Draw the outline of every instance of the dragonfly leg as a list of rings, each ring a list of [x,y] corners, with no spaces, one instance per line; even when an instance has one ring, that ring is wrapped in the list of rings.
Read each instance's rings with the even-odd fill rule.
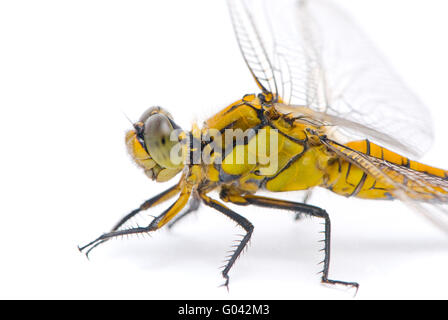
[[[173,197],[181,191],[178,185],[174,185],[174,186],[164,191],[148,200],[143,203],[136,209],[124,217],[113,227],[111,231],[116,231],[128,221],[142,211],[150,208],[167,201]]]
[[[328,214],[324,209],[307,204],[288,201],[252,195],[246,195],[241,197],[246,200],[246,203],[242,203],[240,198],[235,204],[243,205],[253,205],[270,208],[288,210],[305,214],[324,219],[325,221],[325,229],[324,233],[325,237],[324,242],[325,246],[323,250],[325,254],[324,260],[322,261],[323,265],[322,275],[321,279],[322,283],[335,285],[338,284],[356,288],[357,291],[360,285],[355,282],[350,282],[328,279],[330,260],[330,253],[331,231],[331,222]],[[231,197],[229,200],[232,201]]]
[[[166,216],[173,205],[158,217],[154,219],[148,227],[144,228],[142,227],[126,229],[127,230],[119,230],[124,224],[140,212],[148,209],[156,205],[164,202],[170,199],[178,193],[180,192],[178,184],[161,193],[150,199],[141,204],[140,207],[134,210],[130,213],[124,217],[114,226],[110,232],[102,235],[93,241],[81,247],[78,246],[78,249],[82,252],[87,249],[85,253],[87,257],[92,250],[98,246],[112,238],[125,235],[141,233],[152,231],[156,229],[156,224],[165,216]]]
[[[206,205],[222,213],[234,221],[246,231],[246,233],[237,245],[235,250],[232,250],[230,254],[227,258],[222,274],[225,280],[224,286],[228,287],[229,282],[229,278],[228,274],[233,265],[244,249],[249,241],[252,235],[254,227],[253,227],[252,223],[242,216],[228,208],[226,206],[204,194],[200,194],[201,198]]]
[[[194,193],[185,211],[178,215],[167,225],[168,229],[170,229],[176,224],[184,218],[192,213],[197,211],[200,205],[200,199]]]

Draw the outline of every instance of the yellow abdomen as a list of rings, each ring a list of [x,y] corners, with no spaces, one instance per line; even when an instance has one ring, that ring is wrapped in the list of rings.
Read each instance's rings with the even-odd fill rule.
[[[335,164],[331,170],[333,179],[327,183],[326,187],[339,194],[347,196],[353,196],[370,199],[387,199],[392,198],[391,191],[393,186],[379,182],[374,178],[366,173],[358,167],[346,161],[342,161],[336,166]],[[412,160],[366,140],[349,142],[346,146],[352,149],[373,157],[419,172],[429,175],[445,179],[448,175],[447,171],[426,165]],[[396,183],[404,185],[411,190],[421,192],[420,188],[402,174],[388,174],[387,170],[384,172]],[[442,189],[435,185],[430,187],[437,192],[444,192]],[[431,194],[427,194],[427,199],[431,198]],[[423,200],[425,195],[421,195]],[[336,170],[340,172],[335,173]]]
[[[275,176],[265,178],[264,186],[267,190],[276,192],[300,190],[305,190],[317,186],[326,188],[338,194],[349,197],[351,196],[368,199],[393,199],[392,192],[394,186],[378,181],[359,167],[340,157],[331,154],[323,145],[310,147],[292,163],[285,168],[279,168],[279,172]],[[447,171],[429,166],[409,159],[366,140],[347,143],[347,147],[373,157],[426,174],[446,179],[448,175]],[[405,185],[408,189],[420,192],[419,200],[431,199],[433,195],[428,191],[422,195],[419,186],[408,180],[404,175],[396,174],[390,175],[385,171],[394,183]],[[435,185],[431,187],[434,192],[446,193],[439,187]]]

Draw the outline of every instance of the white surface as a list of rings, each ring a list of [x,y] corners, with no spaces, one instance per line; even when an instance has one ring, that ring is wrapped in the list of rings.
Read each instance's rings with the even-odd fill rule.
[[[148,106],[162,105],[171,111],[180,125],[187,128],[194,119],[202,120],[255,88],[237,48],[224,1],[160,1],[4,1],[0,3],[0,123],[2,150],[1,167],[0,298],[208,298],[228,299],[237,298],[325,298],[352,299],[352,292],[320,286],[317,265],[322,258],[317,241],[322,227],[316,219],[294,223],[291,214],[248,208],[235,208],[254,223],[255,231],[249,250],[240,258],[231,273],[230,293],[217,286],[222,283],[218,268],[238,230],[229,220],[210,210],[203,209],[170,232],[160,231],[150,238],[113,241],[93,251],[90,263],[76,248],[109,229],[120,217],[165,187],[151,182],[131,162],[125,151],[123,139],[129,124],[123,113],[135,120]],[[362,285],[356,298],[447,298],[448,241],[446,236],[398,203],[365,201],[338,197],[323,191],[312,197],[312,203],[326,208],[331,214],[333,226],[331,278],[358,282]],[[446,39],[448,2],[442,1],[340,0],[341,4],[348,9],[402,76],[430,108],[435,122],[436,142],[423,161],[433,165],[448,168],[446,140],[448,52]]]

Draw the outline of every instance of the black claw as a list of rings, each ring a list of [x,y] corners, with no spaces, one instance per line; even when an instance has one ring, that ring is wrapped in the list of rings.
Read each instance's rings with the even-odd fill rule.
[[[90,260],[88,254],[90,250],[85,253],[82,251],[88,246],[81,247],[78,245],[77,247],[80,252],[83,253],[84,253],[85,257],[86,255],[87,260]]]
[[[230,276],[226,275],[223,274],[224,279],[225,277],[225,282],[218,287],[223,287],[224,287],[224,285],[229,293],[229,277]]]
[[[356,296],[358,292],[359,288],[359,284],[358,283],[354,283],[354,287],[356,288],[354,296]]]

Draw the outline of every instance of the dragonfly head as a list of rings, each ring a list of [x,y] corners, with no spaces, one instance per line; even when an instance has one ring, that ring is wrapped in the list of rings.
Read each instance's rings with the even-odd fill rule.
[[[180,142],[183,131],[174,121],[170,113],[160,107],[151,107],[143,113],[139,120],[133,124],[134,130],[130,130],[126,135],[126,143],[130,154],[139,166],[143,168],[145,172],[151,179],[159,181],[167,181],[181,171],[184,165],[181,156]]]

